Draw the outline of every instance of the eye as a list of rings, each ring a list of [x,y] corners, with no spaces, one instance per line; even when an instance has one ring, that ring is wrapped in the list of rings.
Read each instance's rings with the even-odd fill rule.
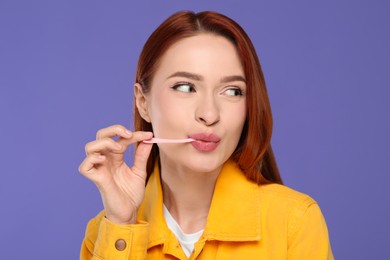
[[[173,89],[178,91],[187,93],[194,92],[195,92],[195,89],[193,84],[189,83],[178,83],[176,84],[172,87]]]
[[[224,93],[228,96],[243,96],[243,91],[239,88],[229,88],[227,89],[226,89]]]

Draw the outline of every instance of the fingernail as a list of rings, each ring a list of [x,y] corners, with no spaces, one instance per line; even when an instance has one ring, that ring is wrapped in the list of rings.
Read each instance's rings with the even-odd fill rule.
[[[125,133],[129,136],[133,135],[132,134],[132,132],[128,130],[125,130]]]

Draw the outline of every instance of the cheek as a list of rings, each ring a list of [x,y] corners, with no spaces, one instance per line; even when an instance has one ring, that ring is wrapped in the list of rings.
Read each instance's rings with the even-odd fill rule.
[[[246,106],[242,107],[241,107],[235,111],[236,112],[231,114],[237,119],[233,121],[232,122],[232,129],[234,129],[234,131],[232,133],[232,139],[234,139],[234,140],[233,150],[236,149],[236,148],[238,144],[242,133],[246,118]]]
[[[234,107],[234,109],[230,109],[227,111],[228,121],[230,125],[232,130],[234,129],[234,133],[236,134],[238,132],[240,134],[244,125],[246,117],[246,107],[245,103],[239,105]]]
[[[174,135],[183,129],[188,119],[188,108],[184,108],[187,104],[180,102],[176,99],[174,100],[168,96],[162,94],[157,98],[152,101],[152,105],[150,108],[150,112],[151,122],[154,130],[155,136],[159,136],[165,138],[179,138]]]

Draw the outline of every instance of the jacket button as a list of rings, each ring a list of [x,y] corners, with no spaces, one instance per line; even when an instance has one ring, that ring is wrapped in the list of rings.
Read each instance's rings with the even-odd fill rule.
[[[115,243],[115,248],[119,251],[123,251],[126,247],[126,241],[122,239],[118,239]]]

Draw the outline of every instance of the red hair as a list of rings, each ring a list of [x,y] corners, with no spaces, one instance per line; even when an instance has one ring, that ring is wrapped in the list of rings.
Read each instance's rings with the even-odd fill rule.
[[[238,52],[245,74],[247,89],[247,116],[238,145],[231,157],[243,171],[247,178],[258,184],[267,183],[283,183],[272,151],[270,143],[272,132],[272,118],[271,109],[264,78],[254,46],[246,33],[236,22],[225,16],[214,12],[205,12],[195,13],[188,11],[183,11],[172,15],[159,26],[151,35],[145,44],[139,58],[136,74],[135,82],[142,85],[144,93],[149,93],[153,76],[157,69],[161,58],[168,48],[181,39],[203,33],[210,33],[225,37],[234,44]],[[134,125],[135,131],[153,131],[152,125],[143,119],[135,105]],[[148,159],[147,170],[148,176],[151,174],[159,154],[158,148],[155,144]]]

